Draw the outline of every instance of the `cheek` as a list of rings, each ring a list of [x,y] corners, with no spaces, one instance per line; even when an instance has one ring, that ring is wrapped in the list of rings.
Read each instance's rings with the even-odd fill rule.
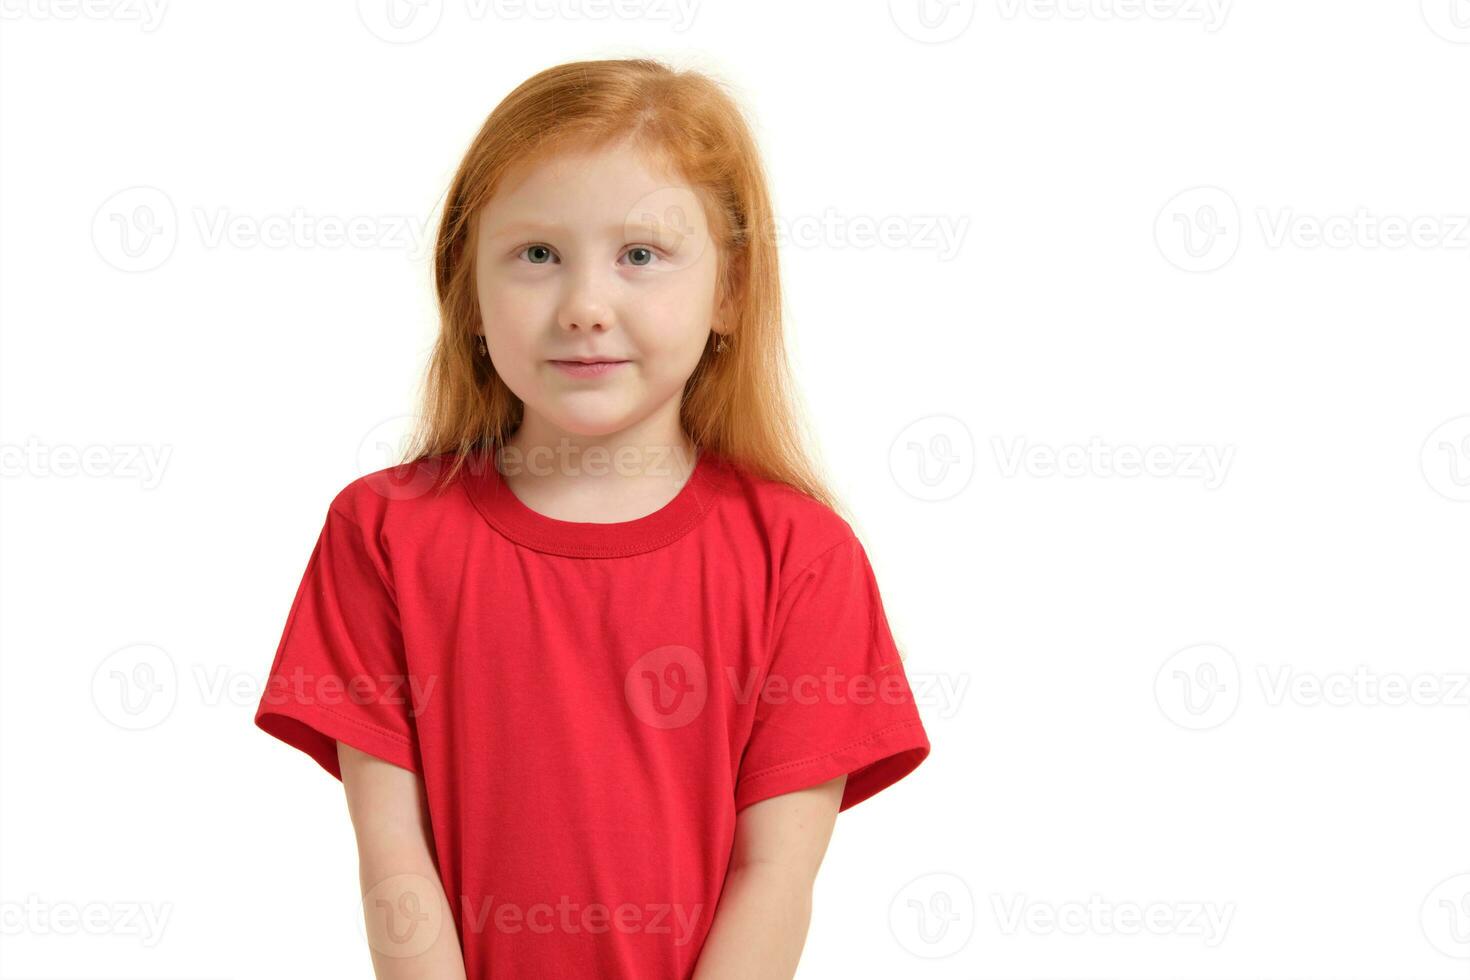
[[[691,295],[685,289],[643,295],[637,304],[625,310],[625,319],[645,362],[645,370],[661,375],[672,374],[690,369],[697,360],[709,327],[708,311],[699,303],[697,294]]]
[[[701,350],[712,325],[715,290],[715,270],[712,263],[701,262],[698,266],[673,273],[640,295],[631,314],[649,336],[649,343],[675,354]]]
[[[530,346],[534,337],[535,326],[547,317],[546,301],[538,296],[536,291],[518,287],[514,284],[487,279],[479,283],[477,295],[485,333],[491,348],[508,352],[524,350]]]

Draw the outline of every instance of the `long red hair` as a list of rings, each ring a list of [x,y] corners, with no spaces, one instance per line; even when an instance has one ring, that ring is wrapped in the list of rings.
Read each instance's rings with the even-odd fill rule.
[[[476,355],[479,312],[474,275],[477,217],[511,167],[570,148],[593,149],[626,139],[682,176],[704,204],[712,239],[719,253],[718,296],[730,313],[726,350],[716,353],[714,335],[682,392],[681,425],[696,447],[719,454],[754,475],[787,484],[841,513],[841,506],[814,466],[784,343],[778,261],[771,204],[757,146],[735,101],[714,80],[697,71],[677,70],[651,59],[581,61],[552,67],[524,81],[491,112],[468,149],[448,189],[432,263],[440,315],[440,329],[424,379],[422,411],[403,462],[452,453],[446,485],[472,454],[501,445],[521,421],[523,407],[486,358]]]

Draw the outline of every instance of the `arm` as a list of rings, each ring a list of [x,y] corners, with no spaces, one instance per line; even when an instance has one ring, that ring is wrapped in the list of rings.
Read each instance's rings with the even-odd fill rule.
[[[820,785],[756,802],[740,810],[731,861],[715,918],[699,959],[693,980],[787,980],[794,976],[810,922],[812,888],[833,829],[846,780],[845,775]]]
[[[339,742],[337,749],[349,810],[357,841],[366,928],[377,980],[465,980],[465,970],[456,929],[435,862],[422,779],[418,774]]]

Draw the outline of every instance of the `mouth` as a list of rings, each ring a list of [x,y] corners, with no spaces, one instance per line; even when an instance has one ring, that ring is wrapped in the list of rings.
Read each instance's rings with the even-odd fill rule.
[[[565,374],[575,377],[596,377],[610,373],[622,365],[630,363],[626,360],[610,359],[591,359],[589,360],[552,360],[548,362]]]

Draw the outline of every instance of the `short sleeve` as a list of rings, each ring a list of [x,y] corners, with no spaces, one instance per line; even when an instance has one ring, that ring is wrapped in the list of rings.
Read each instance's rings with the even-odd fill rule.
[[[257,727],[308,754],[337,779],[341,778],[336,744],[337,740],[406,769],[420,771],[414,722],[413,688],[407,668],[391,569],[378,536],[358,524],[333,501],[297,591],[254,719]]]
[[[753,725],[739,766],[735,790],[736,810],[760,800],[823,783],[844,774],[848,776],[839,810],[846,810],[910,774],[928,755],[930,746],[884,611],[878,586],[864,549],[853,535],[811,560],[783,589],[777,601],[770,666],[759,694]]]

